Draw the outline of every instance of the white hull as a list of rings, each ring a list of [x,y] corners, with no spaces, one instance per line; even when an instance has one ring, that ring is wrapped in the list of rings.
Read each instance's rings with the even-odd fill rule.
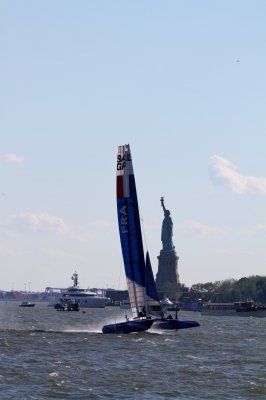
[[[95,297],[93,296],[82,296],[68,295],[66,296],[60,296],[50,299],[48,306],[53,307],[58,303],[66,301],[67,299],[74,300],[77,302],[80,308],[104,308],[110,301],[110,299],[103,297],[95,295]]]
[[[102,297],[93,297],[87,296],[83,298],[80,296],[73,296],[75,295],[69,296],[69,295],[65,297],[61,297],[60,300],[64,301],[65,298],[65,300],[68,299],[75,300],[75,302],[77,302],[80,308],[103,308],[108,304],[110,300],[106,298]]]

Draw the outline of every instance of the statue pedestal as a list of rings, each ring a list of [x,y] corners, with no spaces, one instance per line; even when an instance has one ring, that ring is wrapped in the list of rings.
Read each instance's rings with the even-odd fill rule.
[[[167,296],[171,301],[175,302],[178,297],[179,297],[180,293],[181,286],[179,282],[178,266],[178,262],[179,258],[176,254],[175,250],[171,250],[167,251],[161,249],[160,254],[157,258],[158,258],[158,271],[156,275],[156,284],[159,297],[162,299]]]

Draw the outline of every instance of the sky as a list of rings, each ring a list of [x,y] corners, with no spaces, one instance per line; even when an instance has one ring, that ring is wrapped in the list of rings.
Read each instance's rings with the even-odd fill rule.
[[[265,211],[266,191],[266,101],[266,2],[262,0],[201,0],[72,1],[68,0],[0,0],[0,264],[1,272],[0,289],[42,291],[47,287],[66,287],[72,285],[71,276],[77,270],[81,287],[126,289],[117,221],[115,192],[117,146],[130,143],[141,215],[145,249],[149,249],[154,275],[158,269],[158,256],[162,247],[161,230],[163,213],[159,199],[164,196],[166,208],[170,210],[174,226],[173,240],[179,260],[180,282],[186,285],[256,275],[266,275],[266,215]]]

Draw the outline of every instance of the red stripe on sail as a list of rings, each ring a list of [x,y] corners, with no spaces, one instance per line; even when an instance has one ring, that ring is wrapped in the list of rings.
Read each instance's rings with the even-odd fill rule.
[[[117,198],[122,198],[124,197],[123,184],[123,177],[124,176],[121,175],[117,176]]]

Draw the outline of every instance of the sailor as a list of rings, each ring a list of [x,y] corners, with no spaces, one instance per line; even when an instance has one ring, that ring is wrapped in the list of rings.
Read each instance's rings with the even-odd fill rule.
[[[146,315],[146,311],[145,307],[142,307],[140,312],[139,313],[139,317],[145,317]]]

